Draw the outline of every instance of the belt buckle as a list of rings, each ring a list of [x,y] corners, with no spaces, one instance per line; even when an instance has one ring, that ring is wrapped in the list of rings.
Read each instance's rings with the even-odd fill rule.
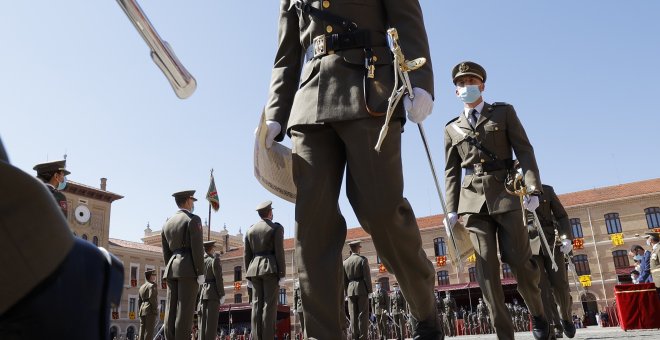
[[[327,50],[326,37],[325,35],[319,35],[313,39],[314,51],[314,58],[327,54]]]
[[[483,175],[484,171],[483,170],[483,164],[481,163],[475,163],[474,165],[473,163],[474,174],[479,176]]]

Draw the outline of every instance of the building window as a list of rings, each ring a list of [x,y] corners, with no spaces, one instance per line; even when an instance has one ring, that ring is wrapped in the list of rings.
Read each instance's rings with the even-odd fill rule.
[[[649,229],[658,228],[660,228],[660,207],[651,207],[644,209],[646,216],[647,225]]]
[[[439,237],[434,239],[434,244],[435,256],[445,256],[447,252],[446,245],[444,238],[445,237]]]
[[[574,258],[574,263],[576,271],[579,276],[586,275],[590,275],[590,269],[587,255],[583,254],[579,254],[581,255],[575,255]]]
[[[242,295],[241,293],[238,293],[234,294],[234,303],[242,303]]]
[[[131,264],[130,273],[130,286],[133,287],[137,287],[138,279],[139,264]]]
[[[162,299],[160,301],[159,307],[160,319],[162,320],[164,319],[164,315],[166,308],[166,300]]]
[[[579,218],[573,218],[569,220],[573,234],[574,239],[575,238],[583,238],[583,232],[581,224]]]
[[[284,305],[286,304],[286,300],[287,296],[286,288],[280,288],[279,291],[279,304]]]
[[[506,263],[502,263],[502,270],[503,278],[506,279],[513,279],[514,277],[514,276],[509,265]]]
[[[471,267],[468,269],[469,277],[469,281],[472,282],[477,282],[476,275],[476,267]]]
[[[93,244],[97,246],[99,245],[99,240],[97,236],[94,236],[93,239]]]
[[[621,233],[622,231],[621,223],[619,218],[619,214],[617,213],[609,213],[604,215],[608,234],[610,234]]]
[[[442,270],[437,272],[437,278],[439,287],[440,286],[445,286],[450,284],[450,282],[449,275],[447,270]]]
[[[389,283],[389,277],[379,277],[378,280],[380,284],[382,289],[386,290],[384,291],[388,291],[390,290]]]
[[[234,269],[234,282],[237,282],[242,281],[242,267],[240,266],[235,266]]]
[[[134,313],[136,310],[136,298],[134,297],[129,297],[129,313]]]
[[[81,238],[84,240],[88,240],[88,236],[85,234],[83,234]]]
[[[135,328],[134,326],[129,326],[126,333],[126,339],[129,340],[134,340],[136,339]]]
[[[615,268],[625,268],[630,266],[629,261],[628,255],[626,250],[617,250],[612,252]]]

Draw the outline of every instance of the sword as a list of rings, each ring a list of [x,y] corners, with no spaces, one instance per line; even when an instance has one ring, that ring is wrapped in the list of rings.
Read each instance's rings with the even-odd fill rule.
[[[117,0],[118,3],[140,34],[150,49],[150,54],[152,59],[161,70],[167,78],[176,94],[180,99],[184,99],[193,94],[196,88],[196,80],[181,63],[168,43],[161,38],[139,5],[136,0]]]
[[[385,122],[381,130],[378,142],[375,148],[378,152],[387,132],[388,126],[394,109],[405,92],[412,100],[414,96],[408,73],[422,66],[426,62],[426,58],[418,58],[411,61],[406,60],[400,47],[397,30],[394,27],[387,30],[388,44],[394,56],[395,80],[394,89],[388,101],[388,107]],[[460,257],[460,253],[458,246],[447,217],[447,211],[445,202],[442,193],[429,146],[422,122],[417,124],[427,157],[438,195],[440,200],[445,222],[445,228],[450,240],[450,244],[456,255],[458,261],[454,261],[459,272],[462,271],[462,263]],[[400,77],[403,83],[400,88],[397,88],[399,80]]]

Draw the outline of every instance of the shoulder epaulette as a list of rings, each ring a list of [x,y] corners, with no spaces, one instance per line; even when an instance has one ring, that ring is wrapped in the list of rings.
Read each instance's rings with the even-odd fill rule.
[[[492,106],[510,106],[511,104],[504,102],[495,102],[490,105]]]
[[[448,122],[447,122],[445,126],[447,126],[458,119],[459,119],[459,116],[458,116],[454,118]]]

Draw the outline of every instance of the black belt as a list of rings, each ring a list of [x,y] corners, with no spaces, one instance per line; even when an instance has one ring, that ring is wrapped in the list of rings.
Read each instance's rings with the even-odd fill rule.
[[[217,281],[214,279],[207,279],[206,278],[205,283],[214,283]]]
[[[182,247],[184,248],[179,248],[172,251],[172,252],[174,255],[179,254],[181,254],[190,252],[191,249],[187,247]]]
[[[254,256],[265,256],[274,255],[274,252],[270,251],[266,251],[268,252],[256,252],[255,251]]]
[[[343,33],[327,34],[320,35],[314,38],[312,44],[307,49],[305,55],[305,60],[308,61],[314,58],[321,57],[332,53],[336,51],[350,49],[372,47],[371,36],[370,31],[362,30],[355,30],[357,31]]]
[[[513,163],[512,159],[507,159],[503,160],[495,160],[486,162],[476,163],[463,168],[466,170],[466,175],[475,175],[479,176],[485,174],[489,172],[501,170],[507,170],[511,168]]]

